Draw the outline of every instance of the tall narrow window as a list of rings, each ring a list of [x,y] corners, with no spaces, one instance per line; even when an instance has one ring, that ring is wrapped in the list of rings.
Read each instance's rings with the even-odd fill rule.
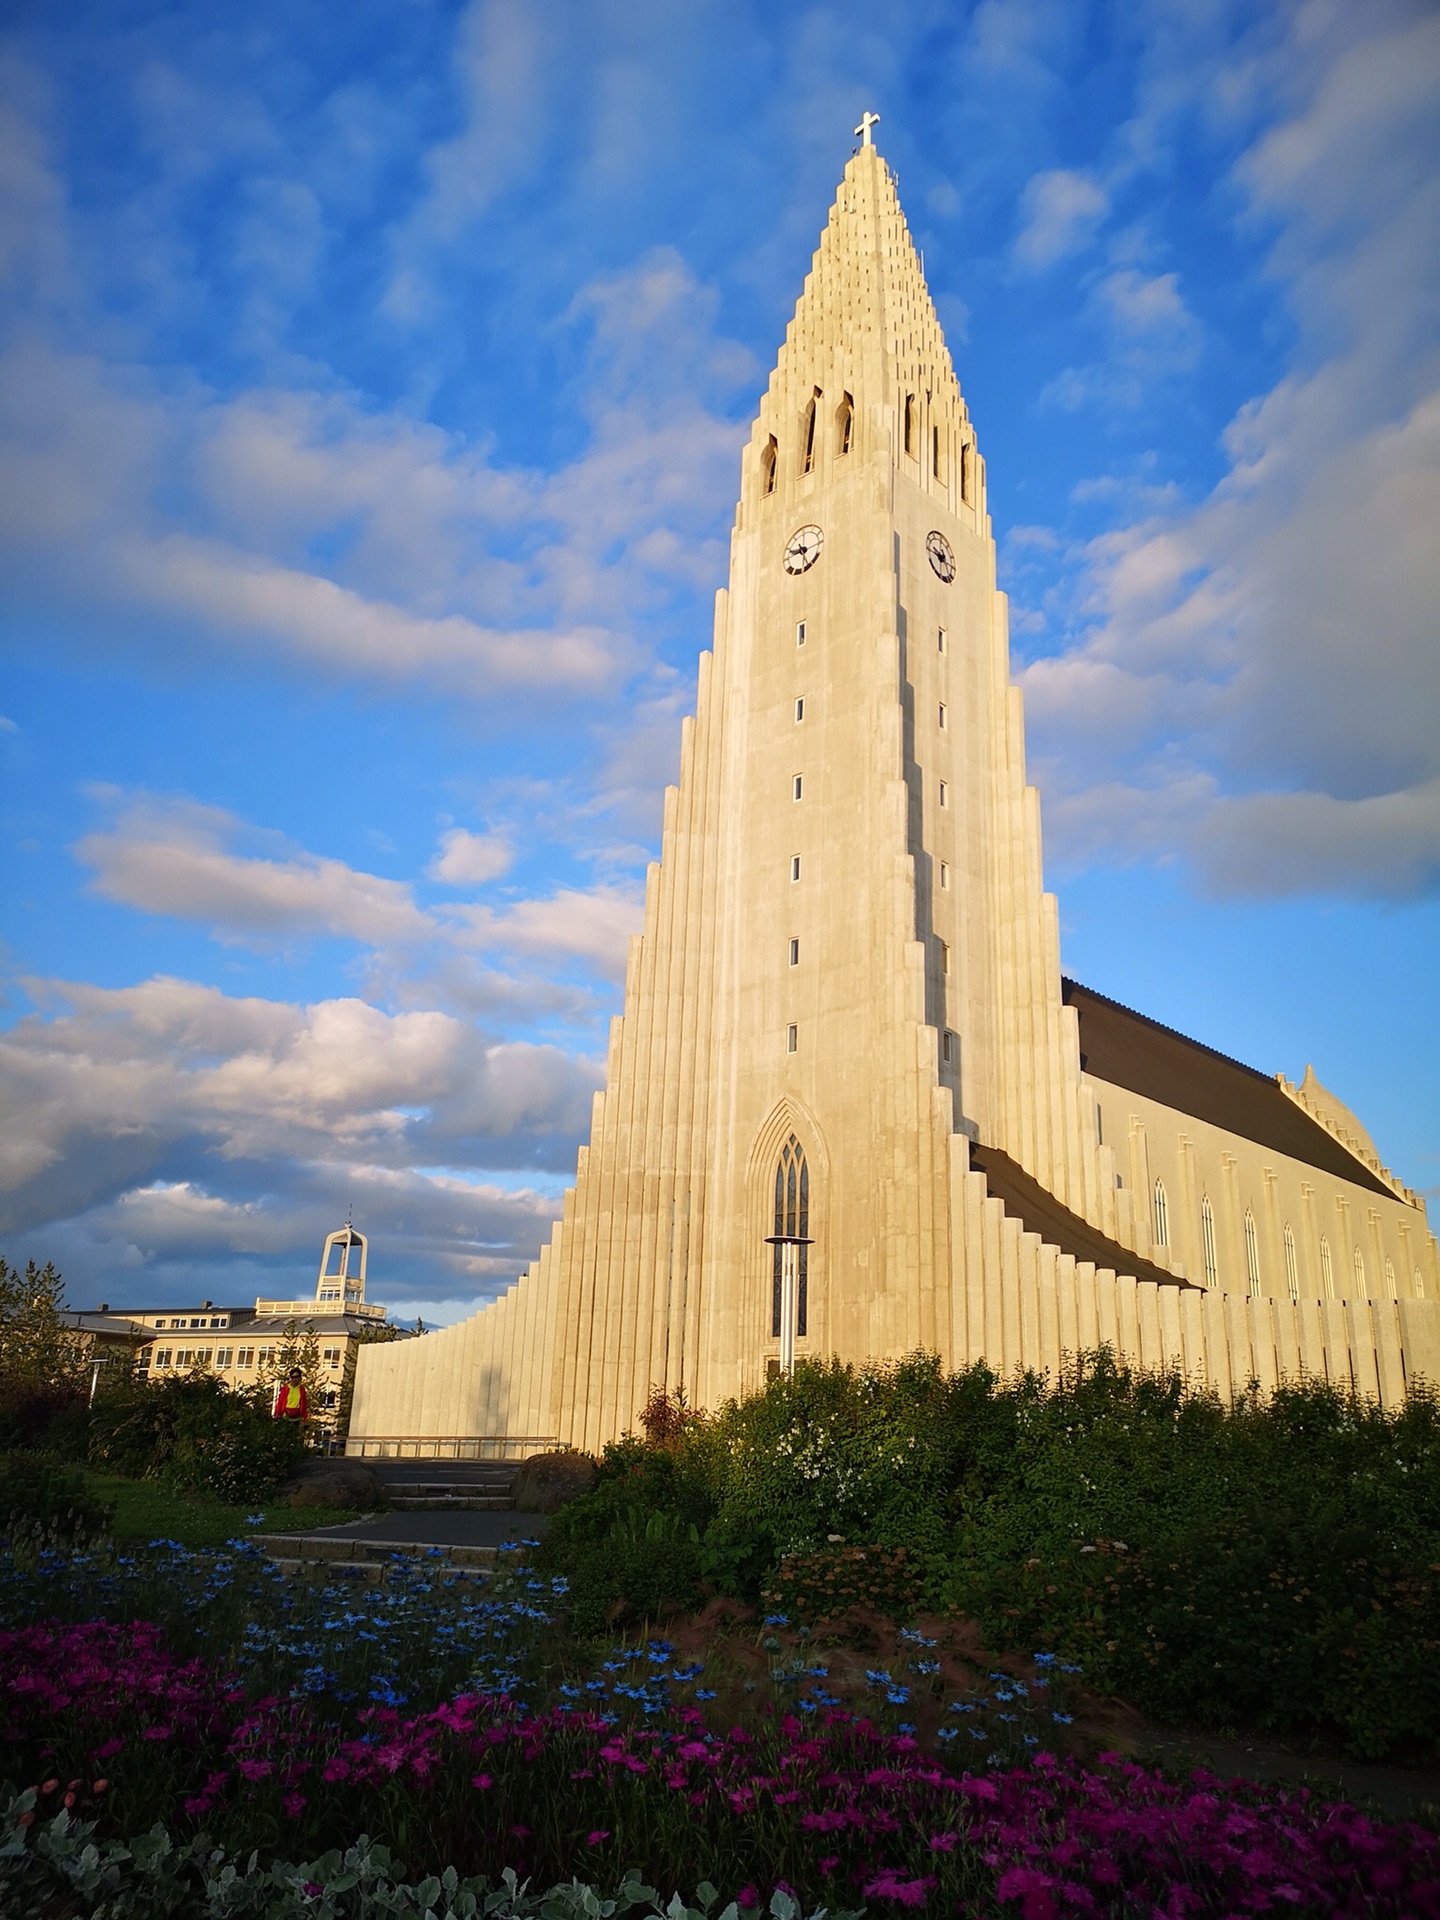
[[[947,729],[947,706],[943,703],[939,703],[938,710],[938,725],[941,730]]]
[[[778,461],[778,446],[775,438],[772,434],[768,439],[761,456],[762,493],[767,496],[775,492]]]
[[[969,503],[971,498],[972,483],[971,472],[972,457],[970,443],[962,443],[960,454],[960,488],[962,501]]]
[[[798,937],[792,937],[788,944],[788,950],[789,966],[796,967],[799,963],[799,941]]]
[[[903,450],[908,455],[913,455],[915,451],[916,418],[915,413],[915,399],[913,394],[907,394],[904,401],[903,418]]]
[[[1095,1108],[1096,1136],[1097,1146],[1103,1146],[1104,1142],[1103,1133],[1103,1110],[1097,1101]]]
[[[794,718],[797,723],[803,721],[804,717],[804,708],[805,704],[804,697],[796,697],[794,709]]]
[[[941,941],[940,946],[941,968],[942,974],[948,976],[950,972],[950,949],[949,944]]]
[[[810,473],[814,467],[816,444],[816,416],[821,394],[817,387],[806,410],[803,433],[803,472]]]
[[[1166,1192],[1162,1180],[1156,1178],[1153,1188],[1153,1235],[1156,1246],[1168,1248],[1168,1208]]]
[[[942,808],[948,808],[948,787],[946,782],[940,780],[939,785],[939,806]]]
[[[1213,1209],[1207,1195],[1203,1195],[1201,1206],[1202,1246],[1206,1286],[1213,1288],[1218,1285],[1218,1266]]]
[[[1423,1300],[1426,1296],[1424,1276],[1418,1265],[1413,1271],[1413,1279],[1414,1297]]]
[[[794,775],[793,786],[793,799],[798,802],[802,799],[803,785],[803,778],[800,774]]]
[[[942,1034],[942,1059],[944,1063],[949,1064],[953,1063],[956,1045],[956,1037],[951,1030],[945,1029]]]
[[[1294,1235],[1290,1223],[1286,1221],[1283,1232],[1283,1240],[1287,1285],[1291,1303],[1299,1303],[1299,1282],[1297,1253]]]
[[[1334,1278],[1331,1251],[1327,1236],[1321,1234],[1319,1249],[1322,1289],[1326,1299],[1334,1299]]]
[[[1368,1300],[1368,1284],[1365,1263],[1362,1251],[1358,1245],[1354,1248],[1353,1261],[1355,1295],[1358,1300]]]
[[[805,620],[797,621],[796,632],[796,647],[802,647],[806,644],[807,632],[807,624]]]
[[[793,1023],[787,1026],[787,1052],[794,1055],[798,1050],[798,1026]]]
[[[937,651],[943,655],[946,651],[946,629],[942,626],[937,629]]]
[[[791,879],[792,883],[800,881],[801,875],[801,856],[797,854],[792,856],[791,867]]]
[[[940,426],[937,424],[932,427],[932,468],[933,476],[938,480],[942,480],[944,476],[942,469],[942,440]]]
[[[854,406],[852,394],[845,392],[837,412],[837,422],[836,443],[838,455],[847,455],[852,447]]]
[[[1249,1292],[1254,1297],[1259,1297],[1261,1290],[1257,1229],[1253,1214],[1248,1208],[1244,1220],[1244,1234]]]
[[[1398,1290],[1393,1262],[1387,1258],[1384,1265],[1386,1291],[1387,1297],[1393,1300],[1398,1298]]]
[[[787,1238],[802,1242],[795,1248],[796,1266],[795,1332],[798,1338],[806,1336],[808,1315],[808,1268],[809,1188],[808,1167],[803,1149],[792,1133],[782,1150],[775,1174],[773,1234],[776,1240]],[[784,1246],[777,1244],[772,1247],[772,1337],[779,1339],[782,1328],[782,1281]]]
[[[950,882],[948,864],[942,861],[939,867],[939,883],[941,890],[948,890]]]

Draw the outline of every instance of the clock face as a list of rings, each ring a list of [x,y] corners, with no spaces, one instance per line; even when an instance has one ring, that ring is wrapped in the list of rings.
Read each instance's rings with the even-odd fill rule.
[[[945,537],[939,531],[931,531],[926,538],[926,549],[931,567],[940,580],[948,584],[954,579],[956,568],[954,553]]]
[[[823,530],[818,526],[810,523],[796,530],[787,544],[784,555],[784,565],[787,572],[793,575],[799,575],[812,567],[819,558],[824,539]]]

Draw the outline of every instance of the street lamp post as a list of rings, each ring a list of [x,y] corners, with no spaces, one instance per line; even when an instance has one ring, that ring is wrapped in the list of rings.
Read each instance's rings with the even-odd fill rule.
[[[814,1243],[813,1239],[805,1236],[781,1234],[767,1237],[766,1244],[781,1248],[780,1370],[787,1376],[793,1375],[795,1362],[795,1337],[800,1248]]]

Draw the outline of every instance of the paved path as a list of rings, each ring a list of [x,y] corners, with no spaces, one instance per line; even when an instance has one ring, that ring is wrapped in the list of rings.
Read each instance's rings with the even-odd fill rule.
[[[340,1525],[310,1530],[318,1537],[406,1545],[465,1546],[499,1546],[509,1542],[540,1538],[548,1526],[547,1516],[509,1512],[459,1511],[417,1511],[384,1513]]]

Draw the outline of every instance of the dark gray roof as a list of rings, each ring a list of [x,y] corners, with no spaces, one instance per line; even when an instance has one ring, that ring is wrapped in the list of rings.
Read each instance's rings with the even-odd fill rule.
[[[1274,1079],[1068,979],[1061,982],[1064,1001],[1078,1013],[1082,1069],[1090,1075],[1166,1105],[1332,1175],[1394,1199],[1394,1190],[1285,1092]]]

